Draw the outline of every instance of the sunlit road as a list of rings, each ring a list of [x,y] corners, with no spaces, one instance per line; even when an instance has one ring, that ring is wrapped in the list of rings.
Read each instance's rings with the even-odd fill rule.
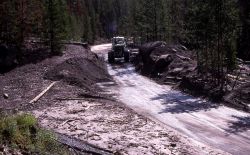
[[[118,93],[118,99],[137,112],[157,121],[175,130],[194,141],[202,143],[235,155],[246,155],[250,154],[250,115],[246,113],[230,108],[224,106],[211,103],[204,100],[187,95],[179,91],[172,90],[170,86],[160,85],[149,79],[138,74],[135,70],[132,64],[122,62],[122,60],[116,64],[107,64],[109,73],[112,75],[117,84],[118,85],[102,84],[105,89]],[[107,52],[110,48],[111,44],[101,45],[92,47],[92,51],[104,56],[107,57]]]

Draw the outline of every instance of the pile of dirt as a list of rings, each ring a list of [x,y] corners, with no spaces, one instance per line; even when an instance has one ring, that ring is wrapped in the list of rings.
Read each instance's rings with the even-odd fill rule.
[[[206,78],[202,75],[197,73],[197,63],[195,53],[187,49],[185,46],[168,44],[165,42],[159,41],[148,43],[141,46],[138,54],[134,62],[137,70],[143,75],[148,76],[152,78],[158,82],[165,84],[169,84],[176,85],[182,90],[191,94],[195,96],[203,96],[207,97],[212,100],[217,102],[224,101],[232,105],[236,105],[238,107],[245,110],[249,108],[248,105],[250,102],[249,95],[250,97],[250,78],[249,74],[250,72],[250,68],[245,64],[239,62],[238,68],[234,72],[227,75],[227,79],[226,90],[221,90],[219,85],[213,82],[213,78]],[[235,87],[236,90],[232,91]]]
[[[161,41],[156,41],[158,42],[153,42],[142,45],[139,50],[139,54],[135,60],[136,68],[139,71],[144,75],[151,76],[149,77],[156,78],[163,83],[166,82],[180,80],[185,76],[190,73],[194,71],[196,68],[196,61],[194,60],[194,56],[192,52],[188,50],[187,49],[187,48],[181,45],[172,45]]]
[[[112,81],[111,80],[111,78],[106,69],[104,63],[101,59],[99,59],[97,55],[90,53],[86,56],[82,57],[76,57],[70,58],[57,65],[51,69],[45,74],[44,78],[47,79],[55,81],[59,81],[61,80],[71,85],[77,86],[83,88],[85,88],[90,91],[95,83]]]
[[[29,63],[15,68],[10,71],[0,75],[0,109],[8,110],[17,109],[25,109],[23,110],[38,108],[42,108],[50,106],[56,103],[53,101],[58,99],[56,98],[62,98],[79,97],[79,94],[83,94],[90,93],[98,96],[98,89],[93,86],[96,82],[106,81],[111,79],[108,74],[105,67],[103,59],[99,58],[89,50],[80,45],[71,45],[65,45],[62,56],[55,56],[45,59],[41,61],[35,57],[32,59],[38,63]],[[50,85],[54,80],[61,80],[49,91],[41,98],[35,106],[27,104],[34,98]],[[87,90],[91,89],[91,91]]]

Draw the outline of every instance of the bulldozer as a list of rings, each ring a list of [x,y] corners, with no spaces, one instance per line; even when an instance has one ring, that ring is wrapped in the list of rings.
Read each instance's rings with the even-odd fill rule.
[[[125,37],[121,37],[117,36],[119,37],[114,37],[111,39],[112,43],[112,47],[111,51],[109,51],[108,55],[108,59],[109,63],[114,63],[116,58],[123,58],[125,62],[129,62],[130,58],[130,53],[128,52],[130,52],[128,48],[127,49],[126,41]]]

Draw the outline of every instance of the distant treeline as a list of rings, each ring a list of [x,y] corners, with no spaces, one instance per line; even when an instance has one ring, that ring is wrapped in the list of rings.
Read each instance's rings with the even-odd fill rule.
[[[123,9],[117,9],[122,11],[122,17],[117,19],[118,26],[116,33],[131,36],[140,36],[145,41],[163,40],[174,43],[181,43],[195,49],[199,49],[205,52],[218,49],[223,52],[224,51],[233,52],[243,59],[250,59],[250,0],[208,0],[206,1],[196,0],[123,0]],[[208,53],[204,55],[210,54]]]
[[[69,40],[86,41],[91,43],[100,38],[109,38],[115,35],[121,35],[139,37],[144,41],[164,40],[169,42],[185,44],[191,48],[199,49],[206,58],[210,55],[214,55],[212,51],[218,50],[222,51],[216,56],[218,61],[225,55],[230,55],[227,57],[234,57],[237,53],[241,58],[250,59],[250,0],[211,0],[207,1],[195,0],[1,0],[0,5],[0,43],[22,45],[25,39],[31,37],[41,38],[47,41],[53,50],[57,45],[58,40]]]

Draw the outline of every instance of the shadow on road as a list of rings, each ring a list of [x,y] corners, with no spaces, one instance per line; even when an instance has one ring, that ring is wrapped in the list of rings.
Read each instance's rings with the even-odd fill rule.
[[[122,61],[117,61],[114,63],[110,64],[111,67],[113,67],[111,68],[117,72],[113,75],[116,76],[120,76],[120,77],[125,75],[127,76],[135,73],[135,69],[134,68],[129,65],[131,64],[125,63]]]
[[[122,76],[127,75],[125,76],[132,74],[134,74],[134,70],[120,70],[122,71],[118,71],[115,75],[116,76]]]
[[[236,119],[236,121],[232,121],[227,124],[229,125],[227,130],[226,131],[230,133],[237,133],[244,132],[248,130],[250,130],[250,116],[246,117],[232,116],[232,117]]]
[[[173,92],[169,93],[169,92],[165,94],[161,94],[153,98],[150,99],[153,100],[163,100],[162,104],[166,105],[166,108],[159,113],[189,113],[201,111],[207,111],[211,109],[218,108],[219,106],[219,104],[212,103],[208,101],[206,101],[202,99],[193,98],[192,96],[186,95],[179,92]]]

